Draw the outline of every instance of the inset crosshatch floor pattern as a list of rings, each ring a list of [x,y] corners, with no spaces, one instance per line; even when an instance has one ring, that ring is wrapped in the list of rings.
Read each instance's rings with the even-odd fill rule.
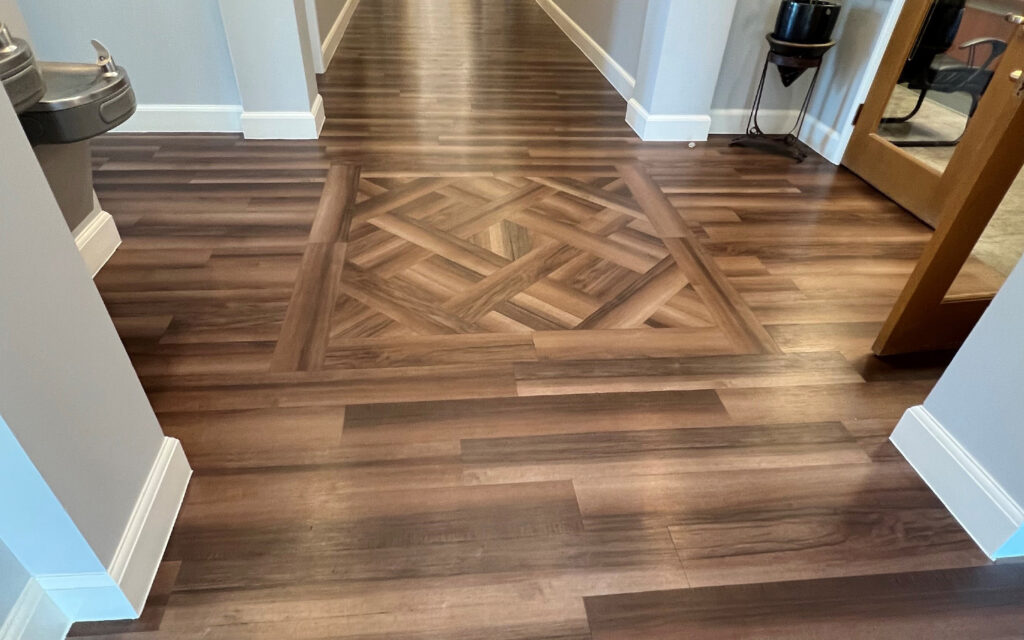
[[[180,440],[194,474],[141,620],[75,624],[73,638],[133,640],[603,640],[700,638],[905,638],[1016,638],[1023,623],[1024,565],[993,566],[887,439],[904,410],[923,401],[948,361],[948,354],[879,360],[870,347],[933,232],[854,175],[812,154],[804,163],[731,146],[723,135],[697,145],[640,141],[624,119],[628,105],[534,0],[360,0],[329,71],[317,79],[327,118],[319,140],[248,140],[232,134],[105,135],[92,142],[96,193],[124,241],[94,280],[166,435]],[[987,275],[970,262],[958,282],[975,292]]]
[[[311,370],[342,362],[352,341],[369,338],[409,338],[474,334],[493,349],[518,344],[526,334],[552,344],[659,343],[679,355],[771,353],[778,349],[729,282],[721,265],[699,246],[700,216],[723,216],[723,211],[698,211],[692,221],[683,217],[639,164],[618,166],[617,176],[586,180],[525,176],[404,178],[360,176],[359,166],[337,164],[331,167],[311,231],[273,360],[275,370]]]

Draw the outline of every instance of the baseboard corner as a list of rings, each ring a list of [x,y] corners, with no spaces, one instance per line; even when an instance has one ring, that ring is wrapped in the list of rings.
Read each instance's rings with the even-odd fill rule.
[[[1000,549],[1019,532],[1024,523],[1024,510],[922,404],[907,410],[895,428],[890,440],[983,551],[992,559],[999,557]]]
[[[117,584],[137,614],[141,612],[147,598],[179,512],[192,472],[179,440],[169,437],[165,437],[128,522],[125,531],[108,568],[108,573]]]
[[[712,120],[710,115],[680,114],[650,114],[635,98],[631,98],[627,106],[626,121],[643,141],[683,142],[700,141],[707,141],[710,132]]]
[[[266,140],[294,140],[319,138],[326,116],[322,95],[318,94],[308,111],[282,112],[247,111],[242,113],[240,120],[244,138]]]
[[[108,261],[122,242],[120,235],[113,217],[107,212],[98,208],[78,225],[73,232],[76,245],[85,262],[91,277],[95,277],[100,270]]]

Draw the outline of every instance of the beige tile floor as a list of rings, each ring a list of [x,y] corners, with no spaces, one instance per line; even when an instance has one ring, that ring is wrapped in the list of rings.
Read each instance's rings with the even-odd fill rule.
[[[1003,200],[975,248],[972,255],[1005,276],[1014,268],[1024,252],[1024,172],[1017,179]],[[927,98],[921,110],[911,121],[906,123],[882,125],[878,131],[883,137],[893,140],[922,140],[955,139],[963,132],[966,122],[965,114]],[[908,152],[940,170],[944,170],[956,147],[904,147]],[[896,86],[885,115],[902,115],[909,112],[916,100],[917,93],[901,86]]]

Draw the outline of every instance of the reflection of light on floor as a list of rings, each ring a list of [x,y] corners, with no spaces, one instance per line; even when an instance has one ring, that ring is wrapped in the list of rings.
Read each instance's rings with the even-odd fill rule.
[[[415,28],[409,34],[412,45],[417,51],[415,76],[419,80],[418,89],[422,108],[439,112],[437,117],[451,122],[451,135],[468,132],[472,119],[467,117],[454,117],[453,110],[469,110],[473,100],[467,94],[475,85],[473,64],[484,57],[476,54],[476,43],[472,36],[473,22],[480,19],[480,3],[470,0],[451,0],[443,4],[447,12],[440,12],[436,3],[420,2],[403,3],[413,11]],[[444,51],[443,57],[438,56],[438,50]],[[439,48],[438,42],[446,43]]]

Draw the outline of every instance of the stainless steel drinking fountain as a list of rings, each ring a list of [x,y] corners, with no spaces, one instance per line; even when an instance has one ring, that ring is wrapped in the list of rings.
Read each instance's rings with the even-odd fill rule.
[[[82,250],[82,241],[96,226],[101,217],[110,218],[101,209],[93,191],[91,155],[88,140],[109,131],[127,120],[136,110],[136,99],[126,71],[115,63],[106,48],[95,40],[91,42],[97,53],[97,63],[55,62],[37,61],[26,41],[12,37],[5,26],[0,23],[0,78],[12,102],[69,227]]]
[[[21,116],[22,125],[32,145],[47,144],[65,144],[90,139],[108,131],[127,120],[135,112],[136,100],[125,69],[117,66],[104,46],[93,39],[92,44],[99,56],[95,64],[56,62],[43,62],[37,63],[47,90],[41,99],[24,111]]]
[[[46,89],[41,72],[35,60],[34,54],[26,41],[12,36],[5,25],[0,22],[0,80],[11,99],[16,113],[21,113],[42,99]]]

